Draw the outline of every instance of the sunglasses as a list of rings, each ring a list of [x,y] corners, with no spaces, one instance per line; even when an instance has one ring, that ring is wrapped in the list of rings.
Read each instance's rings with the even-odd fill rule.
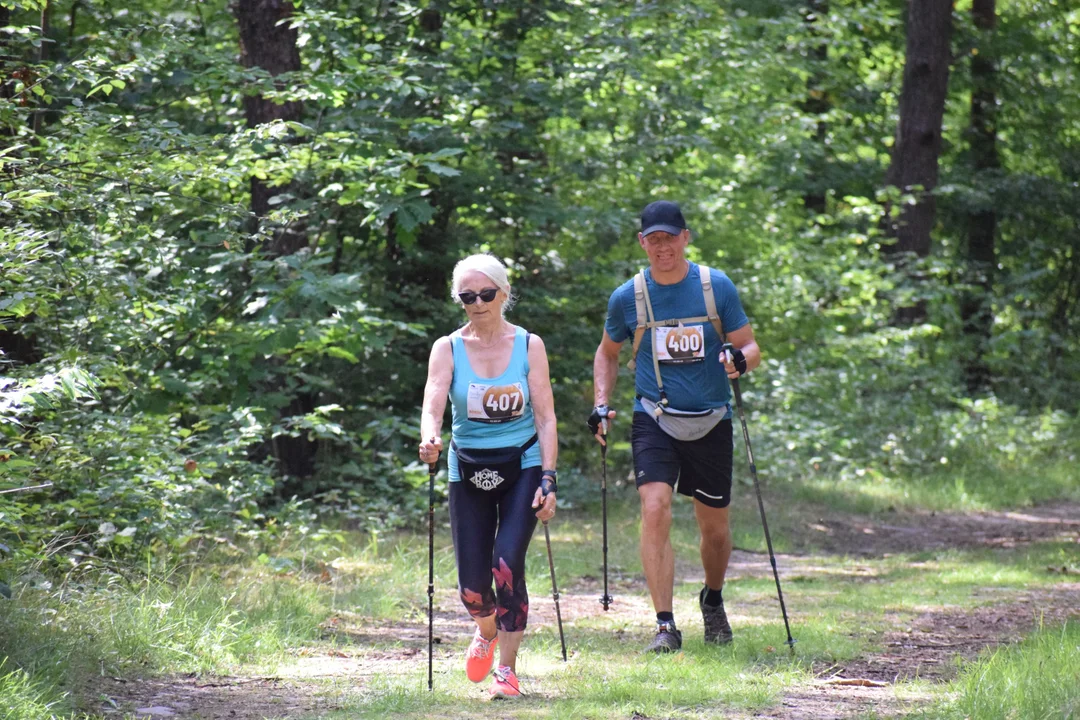
[[[673,235],[662,232],[654,232],[644,238],[649,246],[657,246],[662,244],[666,245],[673,244],[679,240],[680,235]]]
[[[458,293],[458,297],[464,305],[471,305],[475,303],[478,298],[482,300],[486,303],[490,303],[494,301],[498,292],[498,288],[488,288],[477,293],[470,291],[465,291]]]

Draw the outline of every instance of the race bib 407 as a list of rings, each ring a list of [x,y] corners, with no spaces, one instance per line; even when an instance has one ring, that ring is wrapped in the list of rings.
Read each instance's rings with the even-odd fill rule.
[[[497,386],[478,383],[470,383],[467,398],[467,418],[472,421],[487,423],[502,423],[520,418],[523,414],[525,403],[525,393],[521,383]]]

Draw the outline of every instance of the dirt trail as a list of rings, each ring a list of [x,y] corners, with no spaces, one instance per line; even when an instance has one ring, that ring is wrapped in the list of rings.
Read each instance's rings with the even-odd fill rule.
[[[916,678],[933,682],[944,682],[955,675],[954,656],[973,657],[985,648],[1015,641],[1033,629],[1040,614],[1047,622],[1080,616],[1080,566],[1061,569],[1078,579],[999,598],[989,588],[973,608],[944,607],[923,613],[915,619],[897,617],[875,651],[843,665],[816,668],[817,682],[790,690],[778,705],[743,717],[787,718],[801,720],[864,716],[901,717],[928,699],[900,682]],[[165,717],[206,720],[254,720],[316,716],[341,708],[345,697],[376,675],[414,672],[426,659],[427,628],[424,622],[397,624],[391,630],[401,643],[393,649],[377,652],[366,649],[376,643],[384,647],[389,625],[353,624],[345,617],[341,628],[356,651],[315,652],[299,656],[277,677],[172,677],[148,680],[105,678],[93,692],[104,700],[99,711],[107,716],[133,712],[142,717]],[[952,548],[1010,548],[1057,539],[1080,545],[1080,504],[1060,504],[1021,512],[989,512],[969,514],[929,513],[878,518],[833,515],[810,518],[804,527],[808,544],[824,549],[824,553],[780,555],[777,562],[785,577],[837,572],[837,566],[826,557],[837,553],[853,557],[844,573],[870,572],[856,559]],[[468,634],[453,593],[444,591],[437,596],[436,634],[446,653],[467,643]],[[593,580],[571,582],[562,594],[561,607],[565,623],[597,615],[599,587]],[[636,627],[651,611],[644,593],[623,594],[607,615],[613,627]],[[772,577],[767,556],[735,550],[728,577]],[[530,610],[537,624],[554,624],[554,613],[550,603],[538,603]],[[688,564],[677,571],[681,579],[692,580],[701,567]],[[627,578],[623,590],[643,590],[641,580]]]

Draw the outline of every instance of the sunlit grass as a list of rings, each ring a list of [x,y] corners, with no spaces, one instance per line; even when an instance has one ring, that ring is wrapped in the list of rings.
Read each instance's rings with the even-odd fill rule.
[[[0,602],[0,642],[10,667],[20,668],[36,681],[31,687],[81,687],[96,674],[140,674],[162,672],[226,673],[244,664],[272,666],[281,662],[289,649],[315,640],[322,634],[318,626],[329,615],[330,593],[324,585],[265,575],[258,567],[210,578],[200,573],[175,572],[147,577],[132,585],[115,578],[96,586],[65,586],[58,588],[24,588],[9,601]],[[50,695],[61,710],[71,710],[71,700]]]
[[[938,718],[974,720],[1072,720],[1080,716],[1080,622],[1071,622],[1057,627],[1045,627],[1019,645],[996,650],[964,668],[960,676],[952,685],[954,699],[930,714]]]
[[[0,662],[0,720],[57,720],[59,711],[56,691],[52,688],[46,688],[39,682],[33,680],[21,669],[10,670],[9,663]]]
[[[949,462],[930,472],[914,469],[907,474],[897,473],[890,475],[876,470],[846,480],[822,473],[808,473],[796,483],[782,483],[783,490],[794,494],[795,499],[827,504],[834,510],[844,512],[870,513],[901,509],[916,509],[960,512],[986,510],[1013,510],[1052,500],[1080,501],[1080,471],[1074,459],[1050,458],[1041,463],[1019,460],[988,464],[984,462]]]
[[[536,702],[514,706],[514,717],[595,718],[641,714],[652,717],[710,717],[725,710],[752,710],[773,705],[786,689],[811,680],[811,664],[820,669],[881,650],[885,633],[915,621],[923,612],[966,612],[1042,585],[1052,586],[1063,578],[1046,571],[1072,549],[1053,542],[1012,549],[948,550],[859,559],[833,555],[785,556],[780,564],[796,649],[794,658],[789,656],[773,579],[768,572],[731,581],[724,592],[737,640],[729,649],[703,645],[696,599],[699,588],[698,539],[691,504],[677,500],[672,538],[681,570],[675,589],[675,615],[685,633],[683,654],[669,658],[646,658],[641,651],[652,632],[652,611],[642,582],[638,555],[638,508],[632,496],[616,497],[609,504],[609,561],[612,589],[620,608],[633,608],[632,617],[597,612],[564,623],[572,662],[562,665],[555,625],[530,626],[519,662],[522,680]],[[486,689],[465,681],[460,665],[469,619],[461,610],[462,641],[436,647],[436,691],[426,693],[426,665],[381,675],[362,687],[343,691],[344,708],[338,717],[458,717],[506,717],[505,705],[481,703]],[[422,620],[426,609],[426,543],[411,535],[383,540],[377,574],[381,589],[399,600],[393,608],[377,601],[355,608],[362,621],[390,622],[405,617]],[[563,592],[600,593],[602,521],[589,508],[563,512],[551,526],[552,544]],[[456,579],[446,526],[440,526],[436,539],[436,584],[445,609],[454,612]],[[546,551],[539,529],[528,554],[528,579],[533,606],[551,603]],[[765,550],[756,506],[744,504],[732,516],[736,542],[754,550]],[[790,546],[789,532],[804,519],[786,497],[774,498],[769,518],[778,548]],[[897,695],[941,693],[942,688],[917,681],[897,685]],[[366,647],[350,647],[356,653],[394,648],[396,641],[392,636]],[[365,598],[358,589],[336,597]]]
[[[459,657],[441,658],[436,671],[435,692],[427,693],[423,673],[383,675],[352,697],[335,717],[386,717],[392,715],[409,717],[456,716],[467,708],[470,716],[481,717],[513,717],[577,718],[631,717],[635,712],[650,717],[699,717],[707,708],[724,707],[748,709],[763,707],[775,702],[779,689],[808,676],[800,661],[779,653],[768,654],[756,652],[760,639],[748,635],[730,648],[705,648],[700,641],[688,643],[683,653],[661,657],[644,656],[638,650],[628,651],[626,641],[614,638],[609,632],[579,633],[575,654],[566,665],[559,660],[557,640],[530,643],[519,659],[519,676],[531,700],[513,705],[512,711],[504,705],[480,702],[488,686],[469,683],[461,672]]]
[[[674,611],[685,636],[681,655],[653,659],[641,653],[653,630],[653,617],[638,557],[639,509],[632,487],[611,491],[608,516],[610,589],[620,612],[605,614],[594,601],[601,591],[603,529],[598,506],[586,501],[560,513],[549,528],[562,597],[587,596],[595,612],[563,617],[571,663],[562,664],[554,622],[531,624],[520,658],[522,680],[538,702],[515,706],[514,717],[599,718],[615,716],[708,717],[727,711],[750,712],[774,705],[789,689],[813,680],[812,672],[881,651],[885,634],[914,621],[923,613],[966,612],[1066,580],[1047,568],[1075,567],[1075,546],[1062,540],[1012,548],[952,549],[869,558],[807,553],[806,523],[815,519],[803,496],[833,497],[782,485],[763,488],[796,647],[790,655],[752,485],[739,482],[731,515],[734,542],[759,569],[734,573],[724,592],[737,640],[730,648],[703,645],[696,597],[702,580],[692,502],[676,498],[672,538],[678,562]],[[0,603],[0,641],[9,657],[5,687],[31,720],[38,705],[59,716],[79,708],[59,688],[77,688],[102,671],[122,675],[171,672],[288,674],[296,653],[336,648],[359,660],[403,648],[394,624],[422,625],[426,617],[427,533],[376,536],[341,531],[324,540],[287,543],[267,553],[138,577],[100,576],[96,582],[55,587],[20,585],[13,601]],[[506,717],[504,706],[479,702],[487,689],[467,682],[459,668],[470,621],[457,602],[455,566],[445,506],[438,507],[435,545],[436,603],[442,614],[459,612],[460,633],[451,632],[435,652],[436,692],[426,693],[426,662],[379,663],[380,672],[358,681],[312,680],[343,708],[338,717]],[[542,531],[538,528],[529,552],[527,578],[533,607],[551,608],[551,586]],[[877,496],[868,492],[850,505],[879,510]],[[944,698],[942,685],[919,690]],[[899,684],[896,693],[914,692],[915,684]]]

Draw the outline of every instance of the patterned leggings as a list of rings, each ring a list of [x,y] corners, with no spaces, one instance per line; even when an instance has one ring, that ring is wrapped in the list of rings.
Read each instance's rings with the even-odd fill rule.
[[[497,629],[506,632],[523,631],[527,625],[528,599],[525,576],[525,556],[538,520],[531,502],[540,482],[541,469],[537,467],[524,468],[519,479],[508,486],[504,484],[491,491],[480,490],[466,480],[449,483],[449,505],[452,534],[458,570],[459,591],[463,604],[473,618],[484,618],[496,612]]]

